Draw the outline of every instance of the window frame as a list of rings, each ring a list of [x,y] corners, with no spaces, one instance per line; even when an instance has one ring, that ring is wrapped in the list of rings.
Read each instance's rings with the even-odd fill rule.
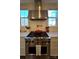
[[[57,12],[56,17],[49,17],[48,15],[48,25],[49,27],[53,27],[58,26],[58,10],[56,9],[49,9],[47,12],[50,10],[56,10]],[[56,25],[54,25],[50,26],[49,23],[49,18],[56,18]]]
[[[20,9],[20,11],[23,10],[28,10],[28,16],[26,17],[21,17],[21,11],[20,14],[20,26],[23,27],[27,26],[28,28],[29,25],[29,10],[27,9]],[[21,22],[21,18],[23,18],[28,19],[28,24],[23,26],[22,26]],[[24,24],[25,24],[25,23],[24,22]]]

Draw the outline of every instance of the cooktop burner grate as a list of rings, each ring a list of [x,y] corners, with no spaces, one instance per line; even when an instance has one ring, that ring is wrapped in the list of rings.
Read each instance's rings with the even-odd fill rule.
[[[47,33],[45,32],[31,32],[26,36],[29,37],[49,37]]]

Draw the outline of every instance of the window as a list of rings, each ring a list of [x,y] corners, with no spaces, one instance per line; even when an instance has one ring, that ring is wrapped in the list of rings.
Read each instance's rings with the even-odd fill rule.
[[[56,26],[56,25],[57,21],[56,23],[57,17],[57,10],[48,10],[48,26]]]
[[[21,26],[28,26],[28,10],[20,10],[20,14],[21,24],[20,22]]]

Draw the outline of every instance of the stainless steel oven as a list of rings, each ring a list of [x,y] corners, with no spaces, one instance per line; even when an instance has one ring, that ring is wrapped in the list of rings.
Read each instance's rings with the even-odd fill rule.
[[[46,59],[49,59],[50,57],[50,38],[48,37],[44,37],[44,35],[40,37],[41,36],[37,37],[30,35],[33,37],[25,37],[25,40],[26,44],[25,45],[26,49],[25,47],[26,55],[26,59],[44,59],[42,58]],[[42,33],[43,33],[43,32],[42,31]],[[46,34],[47,36],[47,33]]]

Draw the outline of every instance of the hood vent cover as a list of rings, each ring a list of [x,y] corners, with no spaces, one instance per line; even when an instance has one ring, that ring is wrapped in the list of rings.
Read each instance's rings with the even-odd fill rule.
[[[47,18],[47,11],[46,10],[42,10],[42,0],[34,0],[34,10],[30,11],[31,13],[30,12],[31,16],[30,15],[31,19],[32,20],[46,20]]]

